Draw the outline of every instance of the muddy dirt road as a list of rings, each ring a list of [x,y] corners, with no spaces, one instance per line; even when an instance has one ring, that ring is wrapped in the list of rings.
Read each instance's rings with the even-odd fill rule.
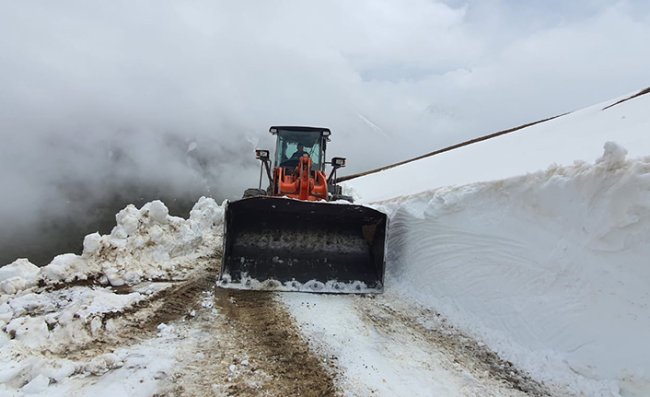
[[[206,257],[198,259],[196,268],[182,280],[168,280],[148,283],[145,288],[159,291],[119,312],[108,312],[100,320],[103,325],[90,343],[60,351],[59,357],[91,362],[121,349],[136,351],[122,364],[106,364],[104,369],[93,373],[94,377],[82,377],[78,390],[101,390],[102,381],[110,377],[131,376],[140,371],[143,382],[151,382],[156,396],[419,396],[442,395],[467,396],[546,396],[554,394],[472,339],[449,327],[439,314],[423,309],[388,292],[381,295],[331,295],[225,290],[215,287],[218,258]],[[171,363],[155,372],[154,379],[147,379],[158,359]],[[139,346],[145,345],[155,355],[138,358]],[[137,368],[129,371],[129,360],[139,363]],[[131,292],[135,287],[114,292],[124,294]]]
[[[275,300],[274,294],[265,292],[250,292],[228,291],[219,289],[205,294],[213,303],[205,300],[202,312],[193,319],[201,324],[194,344],[180,356],[179,371],[173,375],[174,388],[168,394],[187,396],[225,395],[230,396],[329,396],[338,395],[331,370],[323,366],[321,360],[311,351],[286,311]]]
[[[482,345],[449,326],[439,314],[422,309],[391,294],[358,296],[354,295],[327,295],[225,290],[214,287],[214,268],[195,280],[189,285],[175,287],[177,292],[166,295],[156,320],[166,313],[185,314],[175,320],[184,330],[187,341],[177,355],[178,364],[162,388],[162,396],[338,396],[393,395],[426,396],[438,393],[465,396],[546,396],[553,395],[545,386],[531,379]]]

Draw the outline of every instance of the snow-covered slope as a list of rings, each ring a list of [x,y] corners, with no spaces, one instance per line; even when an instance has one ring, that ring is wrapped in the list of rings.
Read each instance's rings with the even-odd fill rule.
[[[605,103],[514,133],[350,181],[347,185],[366,202],[380,202],[391,215],[387,289],[439,311],[461,330],[470,333],[531,374],[550,383],[568,385],[570,391],[590,395],[650,396],[650,344],[646,343],[650,325],[650,159],[650,127],[650,95],[643,95],[605,110]]]
[[[421,192],[444,186],[458,186],[470,183],[498,180],[544,169],[552,164],[569,165],[578,160],[590,162],[600,156],[605,141],[613,141],[626,148],[631,157],[650,155],[650,139],[646,138],[650,130],[650,95],[643,95],[605,109],[626,96],[602,103],[518,131],[417,161],[349,181],[345,184],[349,192],[356,192],[366,201],[378,201]]]

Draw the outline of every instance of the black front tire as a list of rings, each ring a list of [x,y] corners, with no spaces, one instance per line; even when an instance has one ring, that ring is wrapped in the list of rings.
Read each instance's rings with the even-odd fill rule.
[[[332,196],[332,201],[343,200],[353,203],[354,201],[354,200],[351,196],[339,194],[335,194],[333,195]]]
[[[248,188],[250,189],[246,189],[243,195],[243,198],[248,198],[260,196],[266,196],[267,194],[266,190],[262,189],[254,188]]]

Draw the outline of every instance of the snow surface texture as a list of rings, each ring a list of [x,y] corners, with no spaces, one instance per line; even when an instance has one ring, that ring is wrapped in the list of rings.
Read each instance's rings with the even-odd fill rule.
[[[315,350],[324,351],[326,357],[334,357],[341,371],[338,381],[347,396],[404,396],[413,397],[450,396],[521,397],[527,395],[546,395],[542,392],[527,394],[489,376],[486,367],[497,365],[487,362],[480,346],[468,344],[461,347],[462,355],[454,355],[450,350],[452,340],[456,342],[460,340],[452,328],[444,326],[444,320],[397,296],[390,289],[382,295],[364,296],[353,296],[302,294],[282,294],[282,301],[288,307],[303,333],[307,336]],[[476,365],[476,361],[481,361],[486,366]],[[437,330],[430,334],[428,327]]]
[[[197,257],[212,255],[216,246],[220,246],[223,214],[222,208],[209,198],[201,198],[195,205],[188,220],[169,216],[167,208],[159,201],[148,203],[139,210],[130,205],[116,215],[117,225],[109,235],[92,234],[85,237],[83,255],[66,254],[58,256],[48,265],[40,269],[22,258],[0,269],[0,330],[0,361],[4,363],[0,368],[0,395],[21,395],[26,394],[65,395],[68,378],[103,374],[112,369],[119,369],[100,382],[93,382],[82,394],[130,395],[135,386],[142,395],[152,395],[155,390],[155,372],[171,367],[173,360],[173,335],[165,326],[160,330],[161,338],[130,348],[98,356],[91,360],[55,358],[51,355],[65,355],[68,350],[85,346],[100,336],[115,333],[121,325],[119,316],[114,318],[105,314],[121,312],[165,287],[164,283],[141,283],[140,288],[130,293],[120,293],[112,288],[154,279],[168,281],[182,278],[195,266]],[[138,376],[138,368],[147,371],[148,376]],[[140,384],[140,379],[150,379],[144,384]]]
[[[537,378],[553,383],[568,385],[573,392],[589,395],[650,396],[650,345],[647,340],[650,323],[650,266],[650,158],[625,160],[625,149],[608,141],[603,156],[592,165],[580,161],[565,167],[553,166],[543,171],[499,181],[444,188],[385,202],[386,209],[391,213],[386,288],[440,312],[461,329],[479,338],[500,354]]]

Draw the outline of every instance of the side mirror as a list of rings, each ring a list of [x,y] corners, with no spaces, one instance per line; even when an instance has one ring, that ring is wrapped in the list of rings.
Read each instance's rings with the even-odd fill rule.
[[[256,149],[256,159],[260,160],[265,161],[269,159],[269,152],[268,150],[264,150]]]
[[[334,157],[333,159],[332,157],[331,163],[334,168],[340,168],[345,167],[346,163],[346,159],[341,157]]]

